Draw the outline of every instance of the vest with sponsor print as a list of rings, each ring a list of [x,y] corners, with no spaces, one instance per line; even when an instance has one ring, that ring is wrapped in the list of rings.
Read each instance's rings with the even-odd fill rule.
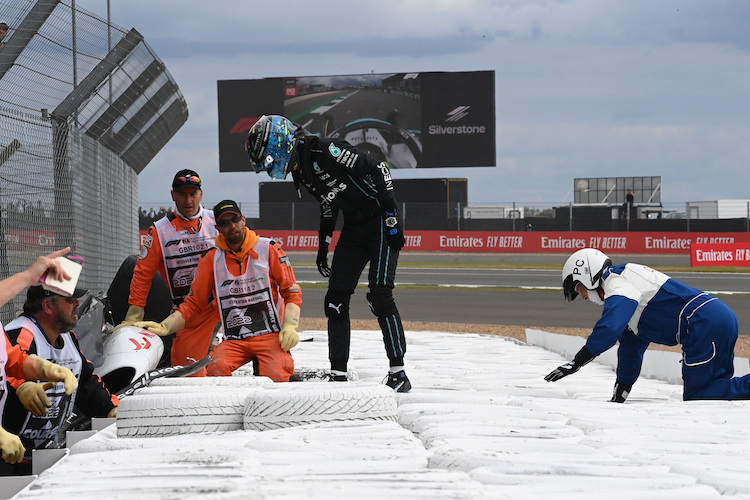
[[[213,211],[202,208],[200,225],[198,232],[186,234],[177,231],[166,216],[154,223],[158,233],[165,268],[168,274],[167,281],[173,301],[181,302],[190,290],[190,286],[194,278],[198,262],[203,254],[214,246],[218,232],[215,227]]]
[[[242,276],[233,276],[227,268],[224,250],[216,249],[214,260],[215,293],[218,300],[219,309],[226,339],[237,340],[280,331],[280,323],[279,304],[274,303],[268,264],[270,239],[266,238],[259,238],[253,249],[258,255],[258,259],[247,258],[248,263]]]
[[[76,392],[69,396],[65,394],[63,382],[57,382],[54,387],[46,391],[51,404],[48,414],[42,417],[36,417],[29,411],[19,433],[20,437],[30,440],[34,443],[34,448],[40,448],[50,441],[61,443],[60,435],[60,427],[73,412],[73,403]],[[6,327],[8,331],[19,328],[24,328],[33,333],[37,350],[36,355],[70,369],[79,381],[83,362],[79,353],[69,332],[60,335],[63,341],[63,348],[57,348],[52,346],[36,322],[26,317],[21,316],[10,322]]]

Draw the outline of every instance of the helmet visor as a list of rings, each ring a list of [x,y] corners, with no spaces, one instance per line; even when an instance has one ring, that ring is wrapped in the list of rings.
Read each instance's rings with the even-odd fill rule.
[[[573,300],[578,296],[578,292],[576,291],[576,287],[579,282],[578,280],[574,280],[572,275],[568,275],[565,279],[563,283],[563,291],[567,302],[571,302]]]
[[[255,172],[258,173],[266,169],[265,161],[266,157],[265,152],[269,134],[271,129],[269,117],[264,115],[253,125],[248,133],[245,146],[246,151],[249,157],[250,163]]]

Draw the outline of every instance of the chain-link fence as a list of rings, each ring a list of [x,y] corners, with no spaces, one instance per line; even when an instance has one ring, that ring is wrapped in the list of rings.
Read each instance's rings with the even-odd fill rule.
[[[135,29],[126,30],[66,2],[54,0],[0,0],[0,18],[10,26],[0,51],[0,182],[0,279],[25,269],[38,256],[68,246],[85,260],[80,285],[96,293],[106,290],[124,258],[137,252],[138,210],[137,175],[187,120],[187,105],[166,67]],[[0,321],[7,322],[23,304],[22,295],[0,311]]]
[[[434,203],[399,201],[399,210],[406,230],[491,231],[585,231],[750,232],[750,200],[720,200],[712,201],[657,203],[609,204],[585,204],[569,202],[546,203],[538,202],[511,202],[474,205],[454,202],[438,202]],[[252,227],[262,230],[317,230],[319,222],[319,208],[314,201],[257,203],[237,200]],[[171,202],[162,200],[140,209],[140,229],[145,229],[163,214],[153,208],[167,209]],[[205,202],[203,206],[212,207],[213,202]]]

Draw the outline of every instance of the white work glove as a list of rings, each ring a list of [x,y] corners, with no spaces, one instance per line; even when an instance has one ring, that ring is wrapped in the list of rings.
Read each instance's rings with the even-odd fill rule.
[[[113,332],[122,327],[127,326],[136,326],[136,323],[143,321],[144,310],[141,306],[130,305],[126,313],[124,320],[113,329]]]
[[[279,339],[281,347],[284,351],[288,351],[299,343],[299,336],[297,331],[299,324],[300,308],[297,304],[291,303],[286,303],[284,309],[284,316],[282,329],[279,333]]]
[[[78,380],[70,369],[58,365],[42,358],[41,367],[42,377],[39,379],[54,382],[63,382],[64,384],[66,394],[70,395],[78,388]]]
[[[185,325],[185,321],[181,313],[178,311],[173,313],[160,323],[152,321],[144,321],[136,322],[133,326],[146,329],[152,333],[161,336],[166,336],[170,334],[183,329]]]
[[[47,396],[45,391],[55,386],[54,382],[39,383],[32,381],[27,381],[20,385],[16,390],[16,394],[24,408],[36,416],[39,417],[46,415],[51,404]]]
[[[2,454],[2,458],[8,463],[13,464],[21,462],[25,452],[25,448],[17,435],[11,433],[0,427],[0,450]]]

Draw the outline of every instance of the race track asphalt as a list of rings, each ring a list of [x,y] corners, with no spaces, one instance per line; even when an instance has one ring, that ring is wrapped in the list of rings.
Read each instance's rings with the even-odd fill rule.
[[[421,288],[396,287],[394,294],[402,319],[406,321],[490,324],[534,327],[591,328],[601,315],[601,308],[580,300],[566,303],[561,291],[482,288],[429,287]],[[494,262],[527,264],[532,263],[559,263],[561,268],[567,256],[555,254],[484,254],[406,253],[401,254],[399,266],[408,266],[410,262],[438,262],[449,263]],[[609,255],[616,262],[638,262],[656,268],[667,266],[690,266],[688,255]],[[323,286],[307,287],[303,286],[303,317],[324,318],[323,304],[326,291]],[[721,299],[734,310],[738,317],[741,334],[750,334],[750,295],[721,295]],[[353,319],[374,319],[366,300],[367,289],[358,289],[351,300],[350,313]],[[315,255],[305,252],[290,253],[292,262],[314,262]],[[361,282],[367,280],[364,273]]]

